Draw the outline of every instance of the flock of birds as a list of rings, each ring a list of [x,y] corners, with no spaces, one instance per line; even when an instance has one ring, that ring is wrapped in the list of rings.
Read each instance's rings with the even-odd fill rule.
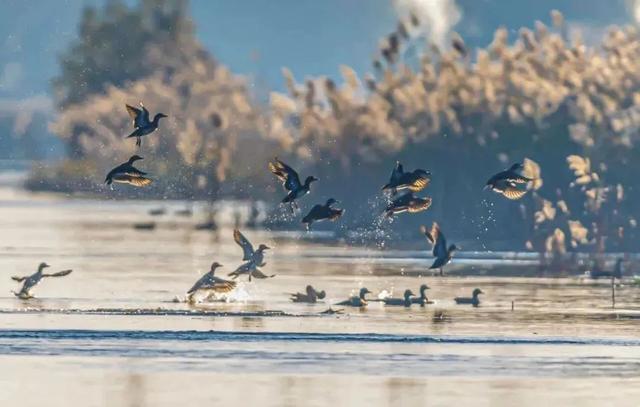
[[[223,266],[217,262],[212,263],[211,268],[187,292],[187,302],[197,301],[196,295],[205,294],[205,299],[234,290],[237,285],[235,279],[246,275],[250,281],[275,277],[264,273],[260,268],[265,266],[264,252],[271,248],[262,243],[257,248],[236,228],[232,236],[243,252],[242,264],[229,274],[230,280],[215,276],[216,270]],[[430,184],[432,172],[421,169],[406,172],[401,163],[397,162],[391,173],[389,181],[382,187],[382,191],[390,195],[390,201],[384,211],[384,216],[389,217],[405,212],[416,213],[429,209],[433,200],[429,197],[420,197],[416,195]],[[276,157],[267,167],[278,178],[287,194],[280,203],[289,206],[293,214],[300,209],[296,201],[310,193],[312,183],[319,180],[313,176],[307,176],[302,183],[297,171]],[[484,187],[515,201],[527,193],[526,185],[534,180],[523,175],[524,166],[519,162],[489,178]],[[448,245],[444,234],[435,221],[431,228],[421,227],[421,231],[432,246],[433,262],[429,269],[437,269],[443,276],[443,269],[451,260],[457,248],[455,244]],[[144,172],[133,166],[135,162],[144,159],[138,155],[133,155],[128,160],[109,171],[104,182],[113,188],[112,183],[128,184],[137,187],[146,187],[154,181]],[[134,130],[127,138],[136,138],[136,146],[141,147],[141,138],[158,131],[160,119],[169,116],[158,112],[151,121],[148,111],[141,102],[139,109],[127,104],[126,108],[133,121]],[[341,218],[345,211],[333,206],[339,202],[330,197],[324,204],[316,204],[301,220],[309,231],[313,223],[327,220],[335,221]],[[49,265],[42,263],[34,275],[23,277],[12,277],[15,281],[24,282],[21,290],[13,293],[18,297],[24,299],[32,298],[31,290],[45,277],[61,277],[70,274],[71,270],[48,274],[43,272]],[[387,298],[379,300],[388,305],[409,306],[414,303],[423,306],[429,303],[425,293],[429,286],[421,285],[419,297],[410,290],[405,290],[403,298]],[[312,286],[307,286],[305,293],[291,294],[291,301],[313,303],[327,295],[324,291],[317,292]],[[359,294],[334,305],[360,307],[366,306],[369,301],[364,297],[371,292],[363,287]],[[476,288],[470,297],[455,298],[456,303],[478,306],[481,290]]]

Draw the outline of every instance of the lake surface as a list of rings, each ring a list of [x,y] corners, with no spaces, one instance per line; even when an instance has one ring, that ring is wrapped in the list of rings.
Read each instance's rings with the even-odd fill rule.
[[[240,262],[241,250],[232,240],[231,214],[221,209],[219,232],[193,230],[202,217],[175,214],[186,207],[184,203],[71,200],[45,195],[32,195],[7,187],[0,189],[0,369],[0,405],[46,406],[172,406],[181,404],[287,406],[361,405],[366,406],[409,405],[537,406],[541,405],[636,406],[640,397],[640,288],[627,285],[618,286],[615,311],[611,308],[609,283],[572,278],[524,278],[495,276],[479,260],[484,254],[462,252],[452,268],[468,272],[436,278],[425,271],[430,263],[426,253],[346,247],[320,236],[315,240],[304,234],[245,230],[245,235],[256,243],[265,242],[274,249],[267,253],[264,271],[277,277],[249,283],[243,279],[227,301],[192,305],[178,301],[214,260],[224,264],[223,273],[231,272]],[[344,308],[344,314],[328,315],[320,313],[366,286],[377,296],[383,291],[399,297],[406,287],[416,292],[423,282],[432,287],[427,293],[435,303],[423,308],[388,307],[374,301],[365,309]],[[75,269],[69,277],[46,280],[34,290],[36,298],[23,302],[10,293],[20,288],[9,276],[31,274],[42,260],[52,265],[52,270]],[[289,303],[287,293],[302,291],[308,283],[327,291],[327,299],[315,305]],[[454,296],[468,296],[476,286],[485,291],[480,308],[455,305]],[[135,223],[157,221],[156,230],[135,230]],[[163,207],[168,213],[153,219],[147,210]]]

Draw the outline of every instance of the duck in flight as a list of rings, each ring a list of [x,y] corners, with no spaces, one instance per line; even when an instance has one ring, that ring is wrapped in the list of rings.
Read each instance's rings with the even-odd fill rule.
[[[37,272],[29,276],[17,277],[19,276],[12,276],[11,278],[15,281],[20,282],[24,282],[22,287],[19,292],[14,292],[12,291],[15,296],[21,299],[28,299],[33,298],[31,291],[34,287],[40,283],[43,278],[48,277],[61,277],[70,274],[73,270],[65,270],[55,273],[47,274],[43,273],[44,269],[50,267],[47,263],[42,262],[39,266]]]
[[[237,229],[234,229],[234,241],[243,249],[243,256],[242,260],[246,261],[234,271],[228,274],[234,279],[244,274],[248,274],[250,282],[252,278],[264,279],[273,277],[276,275],[266,275],[257,267],[263,267],[267,264],[264,261],[264,251],[270,249],[269,247],[264,244],[260,244],[258,248],[254,250],[253,246],[249,240]]]
[[[290,298],[292,302],[297,303],[316,303],[318,299],[324,299],[326,295],[324,290],[318,292],[315,288],[308,284],[305,289],[306,293],[300,293],[290,294],[291,298]]]
[[[393,215],[405,212],[414,213],[420,212],[428,209],[431,205],[432,199],[428,197],[425,198],[415,197],[412,192],[408,192],[394,200],[385,208],[385,213],[386,217],[391,218]]]
[[[417,304],[418,304],[422,307],[426,306],[425,305],[430,303],[426,295],[426,290],[430,289],[427,284],[422,284],[419,289],[420,295],[419,297],[415,297],[411,298],[412,303]]]
[[[288,192],[286,197],[280,202],[285,203],[290,203],[292,212],[298,207],[296,200],[310,192],[310,187],[311,183],[319,180],[313,176],[308,176],[305,180],[304,184],[300,182],[299,174],[292,168],[277,158],[275,158],[273,162],[269,162],[269,170],[281,181],[284,188]]]
[[[133,121],[133,125],[135,129],[132,133],[127,136],[127,138],[136,137],[136,146],[141,147],[141,138],[154,132],[158,129],[160,119],[168,117],[168,116],[162,113],[157,113],[151,121],[149,112],[140,101],[140,108],[133,107],[133,106],[126,104],[127,111]]]
[[[201,292],[205,292],[209,295],[219,293],[226,293],[231,291],[236,287],[237,283],[234,281],[225,280],[214,275],[217,268],[222,267],[221,263],[213,262],[211,266],[210,271],[203,275],[192,287],[187,293],[187,301],[191,303],[195,301],[195,294]]]
[[[433,247],[432,253],[435,258],[429,269],[439,269],[441,277],[443,274],[443,268],[452,260],[453,254],[458,248],[454,243],[448,246],[444,235],[436,222],[434,222],[430,231],[425,226],[421,226],[421,231],[426,237]]]
[[[339,202],[332,198],[329,198],[324,205],[320,204],[316,204],[302,220],[302,223],[305,224],[307,230],[310,230],[312,223],[321,221],[326,220],[335,221],[341,217],[344,213],[344,209],[333,208],[332,205]]]
[[[490,189],[495,192],[501,194],[511,200],[517,200],[521,198],[526,194],[527,190],[524,186],[535,179],[522,176],[522,171],[525,166],[521,163],[515,163],[510,167],[492,176],[487,182],[484,189]]]
[[[107,175],[104,182],[108,185],[112,185],[113,182],[118,183],[129,184],[138,187],[146,186],[151,184],[152,180],[146,177],[147,173],[141,171],[132,165],[138,160],[142,160],[143,158],[137,155],[133,155],[128,161],[112,169]]]
[[[396,195],[397,191],[409,189],[412,192],[417,192],[422,190],[427,187],[430,182],[431,172],[421,169],[417,169],[412,172],[404,172],[402,165],[398,160],[391,174],[389,182],[381,188],[384,191],[390,191],[392,195]]]
[[[359,307],[364,307],[368,305],[368,301],[365,299],[366,294],[372,293],[368,289],[364,287],[360,289],[358,296],[353,296],[348,299],[343,301],[334,305],[346,306]]]
[[[406,289],[404,293],[403,298],[386,298],[382,301],[386,304],[384,305],[393,306],[399,306],[410,307],[413,302],[412,299],[415,295],[410,289]]]
[[[472,297],[457,297],[454,299],[457,305],[458,304],[470,304],[474,306],[474,307],[478,307],[480,303],[479,296],[480,294],[484,294],[484,293],[481,289],[477,288],[475,288],[472,293]]]

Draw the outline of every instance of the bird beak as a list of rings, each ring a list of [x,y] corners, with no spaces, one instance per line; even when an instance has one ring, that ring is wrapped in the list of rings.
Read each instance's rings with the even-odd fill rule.
[[[483,190],[486,190],[490,188],[491,186],[488,184],[486,184],[483,188]]]
[[[51,266],[45,263],[43,266],[43,268],[47,268]]]

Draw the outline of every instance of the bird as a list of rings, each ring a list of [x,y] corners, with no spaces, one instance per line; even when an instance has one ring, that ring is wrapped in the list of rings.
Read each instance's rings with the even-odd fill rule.
[[[281,201],[283,204],[290,203],[291,205],[292,212],[298,207],[295,201],[310,192],[310,186],[312,182],[318,181],[318,179],[313,176],[308,176],[305,180],[304,184],[300,182],[299,174],[292,168],[280,160],[276,157],[273,162],[269,162],[269,169],[281,181],[284,188],[288,193],[286,197]]]
[[[588,276],[592,279],[607,278],[615,278],[622,279],[623,270],[622,265],[625,259],[621,258],[617,258],[613,271],[599,269],[598,265],[592,270],[588,272]]]
[[[510,167],[492,176],[487,182],[484,189],[490,189],[497,193],[504,195],[507,199],[516,200],[522,198],[528,190],[519,188],[518,186],[535,180],[533,178],[529,178],[522,175],[521,172],[524,168],[523,163],[515,163]]]
[[[386,298],[382,301],[386,304],[384,305],[395,306],[401,306],[410,307],[413,302],[411,297],[414,297],[415,295],[410,289],[406,289],[404,293],[403,298]]]
[[[316,303],[318,299],[324,299],[326,295],[324,290],[318,292],[315,288],[310,285],[307,285],[305,290],[307,294],[300,293],[290,294],[291,298],[290,298],[292,302],[297,303]]]
[[[423,307],[430,302],[429,301],[426,295],[426,290],[430,288],[427,284],[422,284],[419,289],[420,295],[419,297],[415,297],[411,298],[412,303],[418,304],[422,307]]]
[[[435,259],[429,269],[439,269],[441,277],[443,274],[443,269],[452,259],[453,253],[458,249],[456,245],[452,244],[447,247],[446,239],[440,228],[436,222],[434,222],[430,231],[424,226],[421,226],[421,232],[426,236],[428,241],[432,244],[433,248],[432,253]]]
[[[73,270],[65,270],[55,273],[47,274],[43,273],[43,269],[50,267],[47,263],[43,262],[39,265],[37,272],[29,276],[20,277],[14,276],[10,277],[15,281],[20,282],[24,282],[23,286],[19,292],[14,292],[12,291],[15,296],[24,299],[28,299],[33,298],[31,291],[35,286],[39,284],[42,279],[46,277],[61,277],[70,274]]]
[[[234,279],[243,274],[249,274],[249,281],[253,278],[263,279],[275,277],[275,275],[266,275],[257,267],[263,267],[267,264],[264,261],[264,251],[270,249],[266,244],[260,244],[257,250],[254,250],[253,246],[249,241],[238,229],[234,229],[234,241],[243,249],[243,256],[242,260],[246,261],[234,271],[228,274]]]
[[[217,268],[222,267],[220,263],[214,261],[211,265],[210,271],[201,276],[195,284],[187,292],[187,298],[188,302],[194,302],[194,297],[197,292],[208,292],[209,294],[216,293],[226,293],[231,291],[236,287],[237,283],[233,281],[226,280],[215,276],[214,274]]]
[[[141,187],[149,185],[154,181],[146,177],[147,173],[141,171],[133,166],[136,161],[144,159],[137,155],[132,155],[128,161],[113,168],[107,175],[105,179],[105,184],[110,185],[115,182],[116,183],[130,184],[137,187]]]
[[[431,206],[432,199],[428,197],[425,198],[415,197],[412,192],[408,192],[394,200],[385,208],[385,215],[389,218],[396,214],[404,212],[414,213],[426,210]]]
[[[368,302],[365,298],[366,294],[371,293],[368,289],[364,287],[360,289],[358,296],[353,296],[348,299],[334,305],[346,306],[359,307],[363,307],[367,306]]]
[[[169,117],[163,113],[157,113],[151,121],[149,119],[149,112],[140,101],[140,109],[127,104],[126,105],[127,111],[133,121],[133,125],[135,129],[132,133],[127,136],[127,138],[136,137],[136,146],[141,147],[141,137],[145,136],[154,132],[158,129],[160,119]]]
[[[481,289],[477,288],[475,288],[472,293],[472,297],[457,297],[454,299],[457,305],[458,304],[470,304],[474,306],[474,307],[478,307],[480,303],[479,297],[478,299],[479,294],[484,294],[484,293]]]
[[[335,221],[343,215],[345,211],[344,209],[340,209],[332,208],[332,204],[339,203],[334,198],[329,198],[324,205],[320,204],[316,204],[302,220],[302,223],[305,224],[307,230],[310,230],[311,226],[313,222],[317,222],[325,220]]]
[[[421,169],[417,169],[412,172],[404,172],[402,164],[397,160],[396,165],[392,171],[389,182],[381,188],[384,191],[390,191],[394,196],[398,191],[408,189],[413,192],[421,191],[429,185],[431,173],[428,171]]]

